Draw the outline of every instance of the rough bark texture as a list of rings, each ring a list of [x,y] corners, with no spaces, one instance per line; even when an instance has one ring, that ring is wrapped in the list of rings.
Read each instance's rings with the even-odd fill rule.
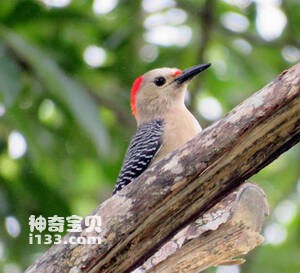
[[[195,138],[178,150],[161,160],[118,194],[105,201],[93,212],[102,217],[102,245],[55,245],[29,268],[26,272],[99,272],[103,273],[112,272],[129,272],[141,265],[145,260],[151,256],[166,242],[182,228],[199,217],[247,179],[272,161],[299,141],[300,136],[300,63],[282,73],[268,85],[239,105],[222,119],[206,129]],[[66,236],[87,236],[84,230],[81,234],[70,234]]]
[[[263,242],[263,237],[259,234],[265,217],[269,212],[267,203],[264,192],[257,186],[251,183],[245,183],[227,196],[199,218],[179,232],[156,253],[141,266],[132,273],[167,273],[200,272],[211,266],[216,266],[222,264],[241,264],[246,260],[239,258],[234,258],[245,254]]]

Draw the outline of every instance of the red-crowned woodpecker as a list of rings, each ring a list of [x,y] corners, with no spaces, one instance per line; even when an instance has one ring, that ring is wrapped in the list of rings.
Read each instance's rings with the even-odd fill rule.
[[[211,64],[201,64],[182,71],[175,68],[161,68],[152,70],[139,77],[134,81],[131,92],[131,108],[137,123],[137,130],[130,143],[125,156],[124,161],[113,192],[114,194],[119,191],[142,173],[151,165],[172,151],[183,145],[201,131],[201,127],[198,122],[185,106],[184,99],[188,83],[191,79],[202,71],[208,68]]]

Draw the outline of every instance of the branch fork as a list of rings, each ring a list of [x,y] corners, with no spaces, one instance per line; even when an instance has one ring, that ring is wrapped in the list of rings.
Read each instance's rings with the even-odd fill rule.
[[[180,148],[158,162],[120,192],[99,205],[92,214],[102,216],[102,245],[54,245],[25,272],[70,273],[94,272],[109,273],[128,273],[140,267],[148,272],[196,272],[213,265],[243,261],[235,258],[249,251],[262,242],[262,237],[259,233],[264,216],[268,212],[263,192],[256,186],[252,184],[241,185],[249,178],[300,141],[300,63],[282,73],[266,86],[236,107],[222,119],[204,130],[200,134]],[[155,254],[160,248],[162,254]],[[150,262],[146,262],[150,257]]]

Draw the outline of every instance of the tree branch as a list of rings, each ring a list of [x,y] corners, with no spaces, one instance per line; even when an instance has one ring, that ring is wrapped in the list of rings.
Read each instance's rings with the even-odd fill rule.
[[[56,245],[51,248],[25,272],[95,272],[108,273],[129,272],[141,265],[180,230],[202,215],[247,179],[275,159],[282,153],[298,142],[300,137],[300,63],[293,67],[285,71],[265,87],[239,105],[223,118],[203,131],[199,135],[179,149],[160,161],[117,194],[113,196],[100,205],[93,213],[102,217],[102,231],[99,235],[95,232],[88,233],[84,230],[81,234],[66,234],[66,239],[71,236],[102,236],[102,245]]]
[[[214,26],[214,18],[215,0],[205,0],[200,11],[198,6],[188,2],[184,1],[178,1],[178,5],[184,9],[189,11],[190,14],[193,14],[196,20],[199,24],[199,39],[196,56],[197,63],[201,63],[205,62],[204,55],[210,41]],[[193,87],[190,93],[191,99],[190,111],[200,120],[202,125],[207,125],[207,121],[203,119],[203,117],[199,114],[197,109],[198,107],[197,94],[201,87],[201,77],[196,77],[198,78],[194,79],[192,85]]]
[[[132,273],[163,273],[186,272],[200,272],[212,266],[216,266],[222,264],[241,264],[246,260],[236,257],[247,253],[258,245],[262,243],[263,238],[259,233],[265,217],[269,212],[267,203],[264,192],[256,185],[251,183],[246,183],[224,198],[212,208],[199,218],[179,232],[156,253],[143,264],[144,265]]]

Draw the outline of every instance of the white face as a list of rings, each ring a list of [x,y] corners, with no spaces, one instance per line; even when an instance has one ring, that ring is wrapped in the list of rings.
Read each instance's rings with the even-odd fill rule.
[[[157,68],[159,69],[155,69],[148,72],[143,75],[143,80],[140,88],[143,93],[149,89],[153,92],[156,92],[161,93],[162,90],[165,90],[169,88],[167,87],[172,87],[173,90],[174,88],[175,87],[171,85],[177,85],[174,81],[175,78],[182,73],[182,71],[176,68]]]
[[[143,75],[143,79],[136,96],[137,119],[142,118],[145,116],[150,117],[148,116],[154,117],[153,116],[161,114],[174,104],[179,103],[183,103],[184,99],[184,92],[188,83],[180,84],[173,80],[183,72],[176,68],[158,68],[160,69],[155,69],[148,72]]]

